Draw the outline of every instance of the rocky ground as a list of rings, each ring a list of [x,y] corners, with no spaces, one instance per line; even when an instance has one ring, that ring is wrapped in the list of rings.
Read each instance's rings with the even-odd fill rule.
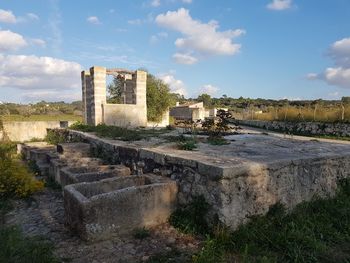
[[[63,262],[84,263],[91,262],[95,263],[110,262],[164,262],[164,258],[173,258],[173,262],[186,262],[199,248],[201,242],[191,236],[182,234],[168,224],[160,226],[149,231],[150,235],[142,239],[138,239],[132,236],[113,239],[106,241],[91,243],[84,242],[70,232],[64,225],[64,216],[63,199],[61,191],[47,188],[42,192],[35,195],[30,199],[26,200],[18,200],[14,202],[14,209],[6,216],[6,224],[11,225],[20,225],[25,235],[32,236],[40,236],[52,242],[55,248],[55,253]]]

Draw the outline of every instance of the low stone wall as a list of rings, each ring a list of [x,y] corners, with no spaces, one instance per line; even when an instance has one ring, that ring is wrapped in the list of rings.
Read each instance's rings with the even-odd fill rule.
[[[350,152],[340,152],[336,154],[321,154],[310,157],[299,157],[287,158],[274,162],[250,162],[237,166],[233,166],[208,163],[204,160],[192,159],[185,155],[181,156],[177,155],[170,150],[151,148],[140,148],[128,143],[99,138],[93,135],[75,131],[69,131],[68,140],[75,141],[79,140],[90,143],[93,154],[111,164],[123,164],[129,167],[133,174],[152,173],[168,177],[177,182],[179,188],[177,198],[179,204],[187,204],[195,197],[202,194],[211,207],[208,217],[209,221],[219,221],[234,229],[240,224],[246,222],[252,216],[266,213],[271,206],[279,202],[283,204],[288,208],[292,208],[300,202],[312,199],[315,195],[324,197],[334,194],[339,180],[350,176]]]
[[[47,129],[60,128],[65,128],[74,123],[74,121],[17,121],[7,121],[3,123],[3,129],[0,133],[0,140],[6,138],[12,141],[22,142],[29,141],[34,138],[43,139],[47,134]]]
[[[271,121],[247,120],[235,120],[234,122],[239,125],[243,125],[255,127],[275,131],[279,131],[297,135],[331,135],[345,137],[350,137],[350,123],[334,123],[312,122],[293,122]]]

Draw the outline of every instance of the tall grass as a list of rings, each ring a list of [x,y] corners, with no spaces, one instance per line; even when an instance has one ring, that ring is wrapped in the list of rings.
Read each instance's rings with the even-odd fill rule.
[[[282,262],[289,263],[308,262],[312,263],[325,262],[331,263],[350,262],[350,179],[340,181],[340,187],[335,197],[326,200],[316,199],[310,202],[305,202],[299,205],[290,213],[286,213],[285,209],[280,205],[275,205],[266,216],[258,216],[252,219],[251,222],[242,226],[237,230],[231,233],[225,230],[217,231],[213,231],[206,241],[204,247],[198,254],[194,256],[194,262],[198,263],[215,262],[253,262],[269,262],[273,263]]]
[[[343,114],[343,110],[341,106],[337,107],[331,107],[319,106],[315,108],[314,106],[306,107],[286,106],[277,108],[269,107],[265,112],[261,113],[253,113],[248,115],[247,119],[263,120],[270,121],[276,120],[277,121],[307,121],[330,122],[350,122],[350,106],[346,105],[344,108],[344,117]]]

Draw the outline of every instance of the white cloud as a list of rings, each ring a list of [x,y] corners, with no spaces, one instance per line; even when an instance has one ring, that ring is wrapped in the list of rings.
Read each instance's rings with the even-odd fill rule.
[[[184,82],[175,78],[174,75],[167,73],[169,74],[162,74],[158,76],[164,83],[168,84],[171,91],[171,92],[186,96],[187,94],[186,88]]]
[[[9,30],[5,30],[7,31],[0,31],[0,52],[9,51],[15,51],[28,45],[27,44],[27,43],[25,39],[24,39],[22,35],[15,33]]]
[[[142,20],[140,19],[135,19],[131,20],[128,20],[128,24],[135,25],[141,25],[142,24]]]
[[[329,67],[325,69],[323,73],[318,74],[314,73],[310,73],[306,76],[310,79],[318,79],[323,80],[329,84],[332,85],[344,88],[350,88],[350,38],[344,38],[344,39],[337,41],[331,45],[330,50],[329,48],[328,54],[334,61],[335,67]]]
[[[145,19],[136,19],[128,20],[128,24],[133,25],[141,25],[146,23],[150,23],[153,22],[153,14],[151,13],[149,13]]]
[[[198,59],[194,57],[189,54],[177,53],[176,52],[173,56],[173,59],[177,62],[175,63],[182,64],[191,65],[197,63],[198,61]]]
[[[78,89],[80,86],[80,78],[81,66],[77,63],[49,57],[43,57],[20,55],[0,55],[0,88],[17,88],[28,91],[43,90],[48,91],[52,90],[61,91]]]
[[[29,13],[26,15],[29,19],[34,20],[39,20],[39,16],[33,13]]]
[[[27,13],[25,16],[17,17],[13,14],[11,10],[6,10],[0,9],[0,22],[7,23],[13,23],[11,24],[20,23],[28,22],[30,21],[39,20],[39,16],[33,13]]]
[[[88,22],[95,25],[100,25],[101,23],[98,17],[96,16],[91,16],[87,18],[87,22]]]
[[[200,89],[199,94],[207,94],[212,96],[216,95],[219,90],[219,88],[210,84],[206,84],[208,85],[205,85]]]
[[[160,4],[160,0],[152,0],[151,4],[153,7],[157,7],[160,6],[161,2]]]
[[[192,3],[192,0],[182,0],[183,3],[187,3],[188,4]]]
[[[150,44],[156,44],[159,40],[163,38],[167,38],[168,36],[169,35],[165,32],[160,32],[155,35],[152,35],[150,38]]]
[[[284,10],[291,8],[292,4],[292,0],[274,0],[266,6],[268,7],[266,8],[273,10],[279,11]]]
[[[46,47],[46,42],[44,40],[37,38],[33,38],[29,40],[32,45],[36,45],[42,47]]]
[[[341,40],[337,41],[333,44],[332,45],[329,51],[329,55],[335,60],[335,64],[339,66],[345,67],[349,67],[350,69],[350,36],[349,38],[345,38]]]
[[[181,8],[176,11],[168,11],[167,13],[158,15],[155,20],[158,25],[181,33],[183,37],[176,39],[175,44],[178,48],[186,51],[187,52],[197,53],[203,55],[233,55],[239,52],[241,45],[233,42],[233,39],[245,33],[245,31],[241,29],[222,31],[218,31],[219,25],[217,21],[212,20],[207,23],[203,23],[199,20],[195,20],[189,15],[189,10]]]
[[[16,23],[17,21],[15,15],[11,12],[13,11],[0,9],[0,22],[5,23]]]

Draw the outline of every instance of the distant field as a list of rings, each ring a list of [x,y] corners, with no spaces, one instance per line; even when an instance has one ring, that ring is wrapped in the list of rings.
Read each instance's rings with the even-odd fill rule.
[[[80,116],[72,115],[62,114],[60,115],[31,115],[27,117],[22,115],[0,115],[0,120],[5,121],[82,121],[82,117]]]

